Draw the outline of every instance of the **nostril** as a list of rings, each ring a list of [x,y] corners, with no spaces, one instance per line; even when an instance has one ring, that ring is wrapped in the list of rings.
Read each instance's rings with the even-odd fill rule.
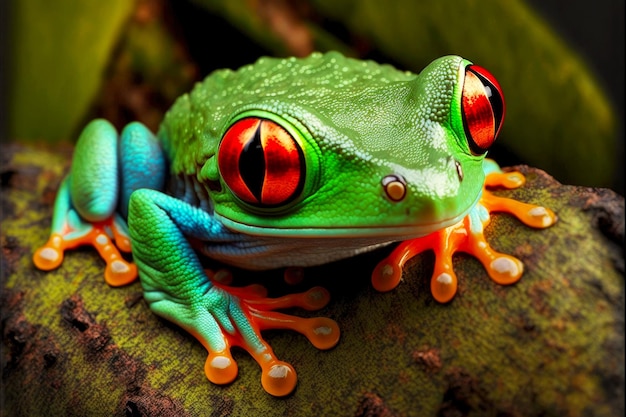
[[[461,163],[457,160],[453,161],[455,162],[456,169],[459,181],[460,182],[464,181],[463,180],[463,172]]]

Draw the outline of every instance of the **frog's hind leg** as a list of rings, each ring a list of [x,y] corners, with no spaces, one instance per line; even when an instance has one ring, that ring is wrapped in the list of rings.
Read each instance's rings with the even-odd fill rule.
[[[70,173],[63,181],[56,197],[50,238],[47,243],[34,253],[33,260],[38,268],[44,270],[56,269],[62,262],[65,250],[82,245],[90,245],[96,248],[106,263],[105,276],[107,283],[113,286],[124,285],[136,279],[137,273],[136,266],[123,258],[119,251],[127,252],[131,250],[125,218],[128,195],[135,189],[141,187],[162,187],[164,162],[157,142],[153,135],[139,123],[132,123],[125,128],[120,139],[115,128],[108,121],[97,119],[88,124],[80,135],[75,150]],[[137,171],[142,173],[143,180],[138,179]]]
[[[230,352],[232,346],[242,347],[252,355],[262,368],[261,382],[267,392],[276,396],[285,396],[294,390],[297,380],[296,373],[291,365],[278,359],[260,334],[262,330],[270,328],[286,328],[303,332],[317,348],[326,349],[333,347],[339,339],[339,328],[331,319],[302,319],[270,311],[291,306],[302,306],[308,309],[320,308],[328,302],[329,294],[315,288],[304,294],[272,299],[266,298],[256,290],[237,289],[213,282],[202,267],[189,239],[197,239],[236,248],[247,237],[229,231],[210,214],[185,202],[152,190],[143,189],[133,193],[130,204],[129,226],[133,242],[133,253],[139,269],[145,298],[155,313],[179,325],[198,339],[209,352],[204,369],[208,379],[217,384],[228,384],[236,378],[238,368]]]
[[[119,161],[121,174],[120,179],[120,191],[118,209],[121,215],[126,219],[128,215],[128,209],[131,194],[136,190],[143,188],[158,190],[162,190],[164,186],[167,167],[161,146],[155,136],[142,124],[138,122],[129,123],[123,130],[120,139],[120,148]]]

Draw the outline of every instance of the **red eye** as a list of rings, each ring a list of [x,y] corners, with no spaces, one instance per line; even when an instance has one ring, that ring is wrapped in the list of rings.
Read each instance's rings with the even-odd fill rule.
[[[472,152],[478,155],[483,154],[489,149],[494,142],[501,128],[504,118],[505,110],[504,99],[501,88],[495,78],[486,70],[479,66],[471,65],[466,68],[466,73],[463,88],[462,105],[463,123],[466,135],[469,141],[469,145]]]
[[[272,120],[251,117],[236,121],[228,130],[221,141],[218,153],[218,164],[220,172],[227,186],[240,200],[254,205],[270,207],[282,205],[291,201],[298,196],[303,187],[305,175],[305,162],[303,152],[299,144],[289,132]]]

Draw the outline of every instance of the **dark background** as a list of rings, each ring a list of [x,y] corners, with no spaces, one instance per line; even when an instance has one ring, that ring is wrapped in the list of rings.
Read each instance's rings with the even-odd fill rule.
[[[625,37],[624,23],[625,15],[625,5],[623,0],[602,0],[594,2],[582,0],[527,0],[534,8],[548,20],[559,34],[565,38],[572,47],[578,51],[598,78],[602,86],[616,109],[619,125],[616,158],[619,169],[614,188],[618,192],[624,196],[624,119],[625,109],[624,105],[625,73],[624,59]]]
[[[619,168],[612,188],[620,194],[624,195],[624,87],[624,42],[625,38],[624,25],[625,8],[623,0],[604,0],[593,2],[582,0],[527,0],[582,57],[597,77],[616,110],[619,125],[615,156]],[[0,1],[0,142],[9,141],[7,130],[7,96],[8,80],[6,70],[7,49],[12,45],[7,30],[10,20],[11,1]],[[243,51],[237,51],[238,59],[247,58]],[[258,51],[248,50],[251,56],[256,56]],[[187,2],[173,2],[179,7]]]

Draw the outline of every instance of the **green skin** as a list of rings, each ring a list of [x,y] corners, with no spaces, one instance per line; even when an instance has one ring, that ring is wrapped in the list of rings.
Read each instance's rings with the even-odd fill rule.
[[[209,280],[199,261],[196,250],[220,261],[252,270],[320,264],[360,253],[389,243],[419,237],[457,223],[478,204],[487,170],[498,169],[470,151],[460,111],[466,67],[472,63],[454,55],[435,60],[418,75],[370,62],[348,59],[335,52],[301,59],[264,59],[235,71],[215,71],[187,95],[180,97],[169,111],[156,137],[138,122],[128,125],[119,136],[107,121],[95,120],[86,127],[77,144],[71,173],[59,193],[52,231],[61,234],[68,223],[78,235],[90,229],[91,224],[113,217],[123,235],[126,216],[134,256],[146,299],[154,312],[191,332],[208,348],[210,360],[227,352],[231,343],[241,344],[253,354],[269,352],[241,298]],[[307,171],[299,193],[284,206],[260,207],[241,202],[223,178],[224,171],[238,167],[218,166],[218,150],[226,129],[245,116],[263,117],[284,127],[301,147]],[[389,197],[383,185],[384,178],[393,174],[405,180],[405,194],[397,201]],[[216,383],[231,382],[210,377]]]
[[[458,222],[478,201],[484,180],[483,163],[484,155],[475,156],[469,150],[462,123],[460,109],[464,68],[470,62],[459,57],[445,57],[434,62],[418,76],[374,63],[349,59],[335,53],[298,60],[292,59],[280,60],[264,58],[235,72],[228,70],[216,71],[188,95],[180,97],[166,116],[158,135],[170,163],[172,173],[206,185],[221,182],[221,191],[207,189],[217,221],[234,231],[259,237],[258,246],[282,246],[261,257],[215,256],[228,263],[250,269],[264,269],[288,266],[308,266],[333,261],[379,245],[421,236]],[[307,177],[300,199],[277,213],[273,210],[252,210],[233,195],[220,176],[216,155],[222,134],[243,114],[252,114],[278,120],[300,139],[307,163]],[[407,184],[406,197],[399,203],[386,198],[380,181],[390,173],[405,177]],[[320,246],[310,238],[335,238],[327,253],[317,254],[299,246]],[[264,236],[280,237],[307,237],[304,241],[290,240],[287,244],[292,250],[285,258],[284,239],[263,241]],[[465,179],[460,181],[455,162],[461,163]]]
[[[347,59],[335,52],[299,60],[263,59],[236,72],[225,70],[214,73],[188,95],[179,98],[167,115],[159,132],[174,173],[198,176],[199,182],[220,181],[215,155],[221,138],[225,131],[241,113],[263,111],[290,124],[301,135],[310,172],[300,201],[280,216],[252,212],[233,197],[225,185],[220,192],[209,192],[215,211],[231,229],[249,234],[303,237],[372,236],[416,235],[416,229],[425,234],[459,220],[477,201],[484,179],[481,156],[472,156],[467,144],[460,114],[461,89],[465,67],[469,62],[459,57],[444,57],[432,63],[418,76],[373,63]],[[408,182],[407,196],[400,205],[384,197],[380,182],[388,174],[402,175]],[[461,162],[466,179],[459,181],[454,161]]]

